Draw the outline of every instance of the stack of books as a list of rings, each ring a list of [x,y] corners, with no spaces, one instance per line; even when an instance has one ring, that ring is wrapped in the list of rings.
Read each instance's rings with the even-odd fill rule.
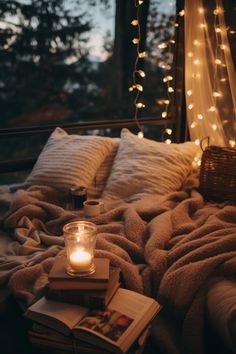
[[[120,268],[110,267],[110,263],[109,259],[103,258],[96,258],[94,262],[96,267],[96,270],[94,274],[84,277],[72,277],[66,273],[66,258],[62,256],[56,258],[56,259],[49,275],[49,282],[46,291],[46,298],[52,300],[70,303],[91,308],[105,309],[108,304],[120,285],[119,276],[120,278]]]
[[[151,322],[161,308],[160,304],[153,299],[129,290],[121,288],[119,280],[120,269],[111,267],[108,259],[96,259],[96,272],[88,277],[74,278],[65,273],[65,260],[57,258],[49,276],[49,284],[45,296],[29,307],[24,315],[32,321],[32,326],[29,332],[29,341],[35,345],[60,351],[83,354],[87,353],[94,354],[118,353],[141,354],[148,335]]]

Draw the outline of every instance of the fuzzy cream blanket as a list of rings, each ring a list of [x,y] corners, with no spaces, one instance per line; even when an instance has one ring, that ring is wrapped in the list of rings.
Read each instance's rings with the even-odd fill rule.
[[[159,352],[173,354],[186,353],[204,353],[205,298],[207,282],[213,277],[219,276],[227,278],[236,276],[236,205],[205,203],[201,195],[194,190],[176,192],[163,197],[154,196],[129,204],[123,202],[118,205],[106,205],[107,212],[90,220],[97,224],[98,230],[96,249],[96,257],[109,257],[112,265],[121,267],[124,285],[130,289],[156,298],[164,306],[154,325],[153,332]],[[19,190],[15,193],[3,195],[0,199],[0,213],[2,229],[0,236],[0,285],[8,284],[11,291],[25,308],[43,294],[49,272],[56,256],[65,250],[62,232],[63,225],[69,221],[84,219],[82,211],[72,211],[64,209],[64,198],[54,188],[34,186],[26,190]]]

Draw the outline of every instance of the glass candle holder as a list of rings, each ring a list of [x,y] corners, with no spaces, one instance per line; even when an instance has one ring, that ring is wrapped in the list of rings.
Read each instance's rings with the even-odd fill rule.
[[[65,225],[63,228],[67,260],[66,269],[67,273],[72,276],[86,276],[91,274],[95,272],[94,257],[95,248],[96,242],[96,236],[97,228],[95,224],[91,222],[85,221],[75,221]]]

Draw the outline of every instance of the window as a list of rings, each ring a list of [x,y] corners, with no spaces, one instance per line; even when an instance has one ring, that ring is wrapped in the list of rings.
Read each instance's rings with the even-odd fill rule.
[[[84,122],[97,120],[132,119],[134,115],[134,95],[127,90],[132,82],[132,74],[136,53],[136,49],[132,42],[136,29],[130,22],[137,16],[134,1],[94,0],[24,0],[12,1],[1,2],[0,17],[0,108],[1,114],[0,129],[55,124],[59,125],[70,122]],[[140,113],[140,118],[151,117],[161,119],[168,99],[167,84],[162,82],[164,77],[171,67],[173,59],[175,14],[175,1],[165,2],[157,0],[145,0],[141,8],[141,20],[142,47],[146,52],[146,59],[139,65],[146,73],[146,79],[141,78],[144,88],[142,98],[146,106]],[[38,136],[8,141],[1,139],[1,160],[27,157],[37,155],[44,143],[46,137]]]

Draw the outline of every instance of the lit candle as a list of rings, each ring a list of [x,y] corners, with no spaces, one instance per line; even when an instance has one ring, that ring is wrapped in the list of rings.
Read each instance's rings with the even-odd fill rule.
[[[76,251],[70,254],[70,264],[73,269],[80,272],[87,271],[90,267],[92,262],[92,258],[90,253],[86,251],[81,249],[77,249]]]

